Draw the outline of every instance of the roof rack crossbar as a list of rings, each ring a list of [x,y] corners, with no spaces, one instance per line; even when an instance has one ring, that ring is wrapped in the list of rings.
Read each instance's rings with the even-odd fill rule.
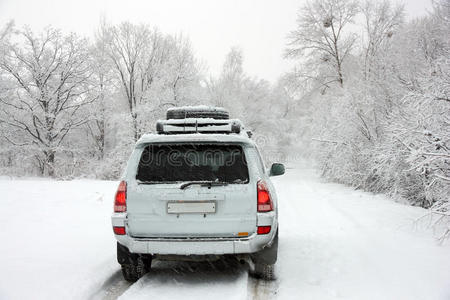
[[[241,122],[235,119],[231,120],[223,120],[207,119],[201,118],[203,119],[185,119],[165,120],[161,120],[157,122],[156,129],[159,134],[203,133],[221,132],[222,133],[240,133],[242,126]]]

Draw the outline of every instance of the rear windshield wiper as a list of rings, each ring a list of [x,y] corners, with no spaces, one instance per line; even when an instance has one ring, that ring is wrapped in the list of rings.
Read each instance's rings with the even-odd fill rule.
[[[139,184],[166,184],[175,183],[172,181],[145,181],[137,179],[136,182]]]
[[[193,181],[189,182],[186,182],[180,185],[180,189],[184,189],[189,186],[191,185],[198,184],[202,186],[206,186],[210,187],[215,186],[224,186],[228,185],[228,182],[214,181]]]

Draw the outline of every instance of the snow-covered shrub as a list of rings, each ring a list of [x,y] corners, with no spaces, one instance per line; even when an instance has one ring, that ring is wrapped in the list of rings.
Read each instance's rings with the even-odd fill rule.
[[[318,33],[309,37],[308,44],[298,44],[304,37],[299,30],[293,32],[292,37],[299,51],[290,47],[289,54],[302,54],[304,59],[300,61],[300,66],[294,69],[288,86],[302,86],[303,90],[295,94],[297,110],[309,116],[298,123],[298,139],[302,140],[303,150],[315,158],[322,170],[322,174],[329,179],[373,192],[387,194],[401,201],[428,208],[443,223],[448,222],[450,186],[450,42],[450,4],[445,0],[435,2],[434,11],[422,18],[404,22],[402,7],[393,7],[387,0],[376,3],[367,0],[360,6],[364,21],[360,24],[365,32],[361,37],[362,43],[357,47],[352,48],[341,69],[343,73],[343,84],[333,83],[330,79],[339,74],[332,74],[333,60],[323,60],[320,52],[327,53],[326,42],[330,40],[328,31],[332,24],[324,28],[322,23],[332,5],[326,1],[319,0],[310,2],[323,4],[323,18],[308,18],[312,6],[306,5],[299,17],[299,28],[311,26],[318,29]],[[312,43],[319,46],[313,51],[305,51]],[[347,30],[346,36],[352,36]],[[338,42],[337,47],[344,46]]]

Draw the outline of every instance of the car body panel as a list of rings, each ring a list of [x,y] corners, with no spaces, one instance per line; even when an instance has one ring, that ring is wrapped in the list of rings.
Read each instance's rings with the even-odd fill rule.
[[[263,165],[257,148],[253,141],[241,134],[195,134],[155,135],[143,135],[138,142],[128,162],[127,167],[122,177],[127,183],[127,213],[113,213],[112,218],[113,226],[125,226],[127,235],[116,235],[116,239],[134,253],[188,255],[227,254],[254,253],[270,245],[275,235],[278,224],[278,205],[275,190]],[[136,173],[142,151],[146,145],[156,143],[171,143],[238,144],[242,146],[248,163],[249,182],[244,184],[230,184],[226,186],[203,187],[199,185],[192,185],[184,189],[180,189],[180,183],[158,184],[139,184],[136,178]],[[169,214],[167,210],[167,204],[174,201],[194,202],[199,201],[214,201],[216,205],[216,212],[203,214]],[[273,212],[257,213],[257,184],[258,180],[265,180],[269,188],[273,205]],[[271,233],[264,235],[256,235],[257,226],[268,226],[272,226]],[[239,235],[247,232],[247,236]]]

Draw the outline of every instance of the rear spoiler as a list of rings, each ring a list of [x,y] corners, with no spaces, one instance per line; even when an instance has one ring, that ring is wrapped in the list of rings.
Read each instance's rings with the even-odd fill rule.
[[[158,134],[174,134],[197,133],[234,133],[239,134],[243,128],[243,125],[240,120],[237,119],[221,120],[209,118],[187,118],[185,119],[177,119],[161,120],[157,121],[156,126],[156,130]]]

